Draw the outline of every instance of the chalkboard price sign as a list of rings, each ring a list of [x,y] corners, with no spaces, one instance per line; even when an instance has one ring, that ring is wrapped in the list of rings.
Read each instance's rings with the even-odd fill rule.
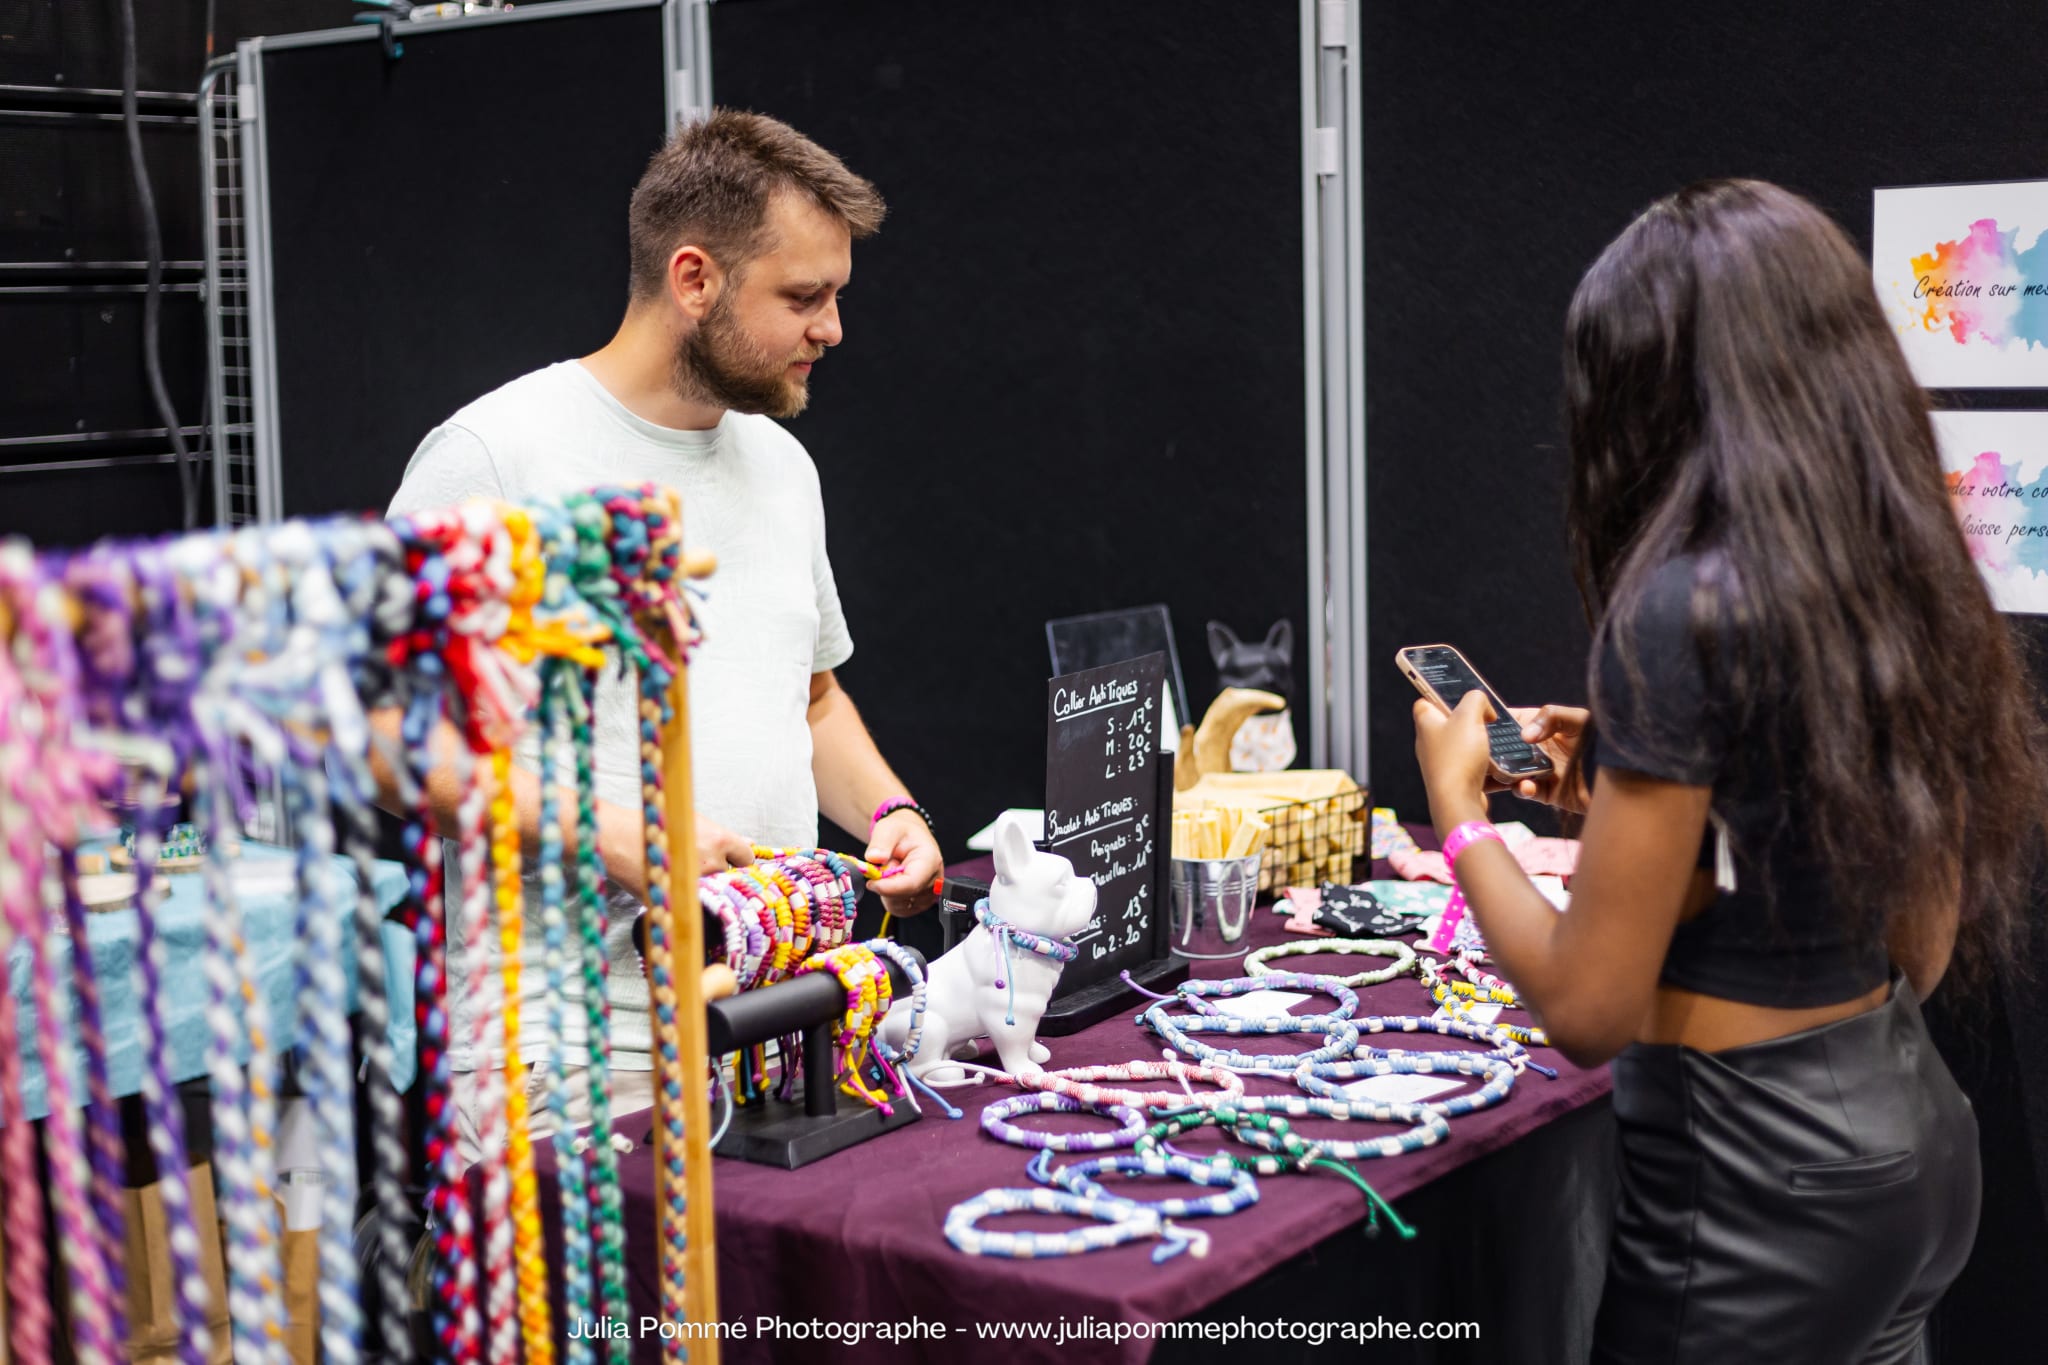
[[[1074,936],[1080,953],[1062,974],[1058,995],[1062,1000],[1106,984],[1105,999],[1122,993],[1119,971],[1148,976],[1143,970],[1164,954],[1155,940],[1168,915],[1159,903],[1163,849],[1158,828],[1164,757],[1160,751],[1165,655],[1157,653],[1056,678],[1048,683],[1046,849],[1065,858],[1097,887],[1096,913],[1090,924]]]

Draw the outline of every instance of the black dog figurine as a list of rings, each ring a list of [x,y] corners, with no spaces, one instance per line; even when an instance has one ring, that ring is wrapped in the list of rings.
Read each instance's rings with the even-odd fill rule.
[[[1259,689],[1292,699],[1292,623],[1283,619],[1275,624],[1263,642],[1243,643],[1225,624],[1211,620],[1207,628],[1208,643],[1221,686]],[[1289,710],[1250,718],[1239,728],[1231,744],[1231,767],[1240,773],[1284,770],[1293,762],[1297,751]]]

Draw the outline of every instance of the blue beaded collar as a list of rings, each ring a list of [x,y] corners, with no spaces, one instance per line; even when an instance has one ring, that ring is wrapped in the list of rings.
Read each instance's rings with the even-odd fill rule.
[[[976,902],[974,909],[978,922],[992,933],[998,941],[1004,960],[1004,977],[993,984],[1007,989],[1005,1023],[1014,1025],[1014,969],[1011,959],[1011,943],[1034,954],[1062,964],[1073,961],[1078,956],[1078,946],[1073,939],[1065,937],[1055,938],[1018,927],[1002,919],[993,912],[988,897]]]

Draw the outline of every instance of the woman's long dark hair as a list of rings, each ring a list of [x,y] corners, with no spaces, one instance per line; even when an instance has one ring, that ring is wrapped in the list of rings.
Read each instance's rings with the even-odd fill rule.
[[[1605,250],[1581,282],[1567,317],[1565,370],[1571,467],[1568,518],[1575,575],[1598,643],[1632,612],[1653,571],[1679,554],[1701,556],[1692,604],[1695,645],[1732,698],[1738,759],[1797,776],[1796,809],[1844,904],[1884,920],[1933,912],[1962,892],[1958,965],[1965,973],[2009,946],[2048,822],[2048,776],[2039,713],[2007,632],[1969,556],[1950,502],[1924,397],[1883,317],[1868,266],[1838,227],[1811,203],[1763,181],[1717,180],[1695,184],[1651,206]],[[1613,643],[1639,678],[1625,631]]]

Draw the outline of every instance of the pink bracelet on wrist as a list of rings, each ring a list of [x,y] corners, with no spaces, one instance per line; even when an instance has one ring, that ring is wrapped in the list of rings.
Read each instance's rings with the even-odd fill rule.
[[[1457,878],[1456,865],[1458,856],[1473,843],[1487,840],[1505,844],[1498,831],[1489,821],[1468,821],[1457,826],[1445,840],[1442,851],[1452,877],[1451,893],[1427,946],[1429,951],[1449,954],[1467,910],[1466,900]]]
[[[874,829],[883,819],[899,810],[912,810],[924,821],[928,828],[934,828],[934,824],[929,813],[913,799],[907,796],[896,796],[886,800],[879,805],[871,817],[868,834],[872,837]]]
[[[1480,820],[1465,822],[1456,827],[1444,841],[1442,851],[1455,879],[1455,867],[1459,855],[1474,842],[1489,840],[1498,843],[1505,843],[1499,832],[1490,822]]]

